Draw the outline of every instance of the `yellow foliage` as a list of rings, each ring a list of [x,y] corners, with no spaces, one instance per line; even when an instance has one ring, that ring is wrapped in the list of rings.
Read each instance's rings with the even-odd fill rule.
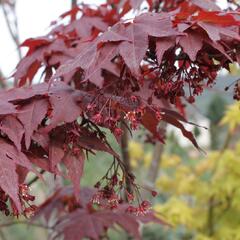
[[[161,168],[169,168],[176,167],[179,163],[180,165],[181,159],[179,156],[175,155],[171,155],[171,156],[164,154],[162,155],[161,164]]]
[[[225,227],[219,229],[217,234],[215,235],[217,235],[215,239],[218,240],[216,239],[223,240],[240,240],[240,233],[239,229],[235,229],[231,228],[225,226]]]
[[[198,234],[196,237],[196,240],[213,240],[213,238],[202,234]]]
[[[176,194],[181,194],[185,195],[186,194],[190,194],[194,193],[195,190],[198,184],[196,177],[192,174],[190,175],[185,178],[176,179],[176,180],[178,183],[177,189],[176,190]]]
[[[221,122],[223,124],[228,124],[229,128],[230,131],[232,132],[240,123],[240,104],[239,102],[235,102],[235,103],[229,106],[224,117],[223,118]]]
[[[174,191],[175,189],[176,182],[167,175],[162,175],[156,182],[156,187],[162,191],[168,192],[170,191]]]
[[[142,144],[139,143],[135,141],[130,141],[128,146],[129,154],[130,152],[130,157],[131,159],[140,160],[142,159],[144,154],[144,150]]]
[[[208,154],[207,158],[199,162],[195,167],[195,173],[200,176],[201,175],[207,172],[207,171],[211,171],[215,167],[217,159],[219,158],[219,153],[217,152],[211,152],[213,153],[208,153]]]
[[[148,168],[150,166],[152,159],[152,152],[149,151],[145,153],[143,145],[135,141],[130,141],[128,146],[128,150],[129,150],[131,166],[134,168],[136,168],[140,165],[143,164],[145,168]]]
[[[240,75],[240,68],[238,63],[233,63],[229,64],[229,67],[230,71],[229,71],[231,75],[236,76]]]
[[[166,217],[167,221],[171,223],[170,224],[176,225],[180,224],[182,225],[191,226],[191,225],[193,221],[192,209],[183,201],[177,198],[173,197],[172,197],[164,204],[159,204],[154,207],[154,210],[161,213],[162,215]]]
[[[146,152],[148,153],[144,154],[143,160],[144,164],[144,167],[147,168],[150,166],[152,159],[152,153],[150,152]]]

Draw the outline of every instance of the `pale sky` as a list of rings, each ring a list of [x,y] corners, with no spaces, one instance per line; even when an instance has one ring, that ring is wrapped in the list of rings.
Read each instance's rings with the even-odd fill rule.
[[[17,0],[17,5],[16,7],[19,25],[20,39],[22,43],[27,38],[39,36],[43,35],[47,33],[48,27],[51,21],[55,20],[64,12],[70,9],[71,4],[71,0]],[[1,7],[0,10],[0,31],[1,35],[0,40],[0,66],[5,75],[10,76],[18,61],[18,59],[15,45],[14,45],[8,31],[3,14]],[[82,2],[93,4],[91,3],[98,4],[104,2],[103,0],[86,0]]]

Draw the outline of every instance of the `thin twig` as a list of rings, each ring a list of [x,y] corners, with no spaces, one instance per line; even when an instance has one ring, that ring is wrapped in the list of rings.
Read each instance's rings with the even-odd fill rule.
[[[6,236],[5,235],[1,229],[0,232],[0,236],[1,240],[7,240]]]
[[[13,221],[15,222],[11,222],[0,224],[0,229],[3,228],[7,227],[11,227],[11,226],[20,224],[25,225],[30,225],[34,227],[37,227],[47,229],[54,230],[53,227],[48,226],[36,223],[34,223],[27,221]]]
[[[27,185],[30,187],[30,186],[36,182],[39,178],[40,177],[36,176],[31,180],[29,181]],[[44,174],[45,172],[45,170],[42,170],[41,169],[40,174]]]

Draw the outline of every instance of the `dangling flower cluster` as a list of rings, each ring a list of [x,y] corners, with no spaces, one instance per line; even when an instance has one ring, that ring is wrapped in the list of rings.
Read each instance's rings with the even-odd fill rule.
[[[143,201],[136,207],[133,206],[129,206],[126,210],[126,212],[133,214],[135,214],[137,216],[143,216],[147,214],[151,208],[151,203],[148,201],[145,200]]]
[[[136,206],[134,206],[135,201],[139,202],[138,197],[139,191],[138,187],[134,182],[135,177],[131,174],[127,174],[128,178],[128,182],[131,186],[131,192],[128,191],[129,186],[127,187],[124,181],[124,177],[120,179],[116,173],[111,176],[112,177],[104,176],[100,181],[95,184],[95,188],[99,190],[91,197],[91,203],[96,204],[100,207],[106,209],[110,209],[112,210],[118,208],[118,206],[124,202],[130,204],[126,210],[126,212],[137,215],[138,216],[147,214],[151,208],[151,204],[147,201],[143,201]],[[101,189],[101,181],[107,180],[103,187]],[[154,191],[151,191],[152,196],[154,197],[158,194]]]
[[[10,201],[11,209],[12,209],[12,213],[14,216],[18,216],[21,214],[28,218],[32,216],[33,216],[37,209],[37,207],[29,202],[33,202],[35,199],[35,197],[29,194],[29,187],[25,184],[20,184],[19,187],[19,197],[22,209],[22,212],[20,213],[12,199],[10,199],[8,195],[1,189],[0,190],[0,211],[5,212],[3,213],[7,216],[11,214],[9,207],[8,200]]]
[[[35,196],[29,194],[29,186],[25,184],[20,184],[19,187],[19,196],[23,211],[23,215],[28,218],[32,217],[35,213],[37,209],[37,206],[33,204],[29,203],[32,202],[35,200]],[[18,215],[19,213],[15,214]]]
[[[184,97],[192,104],[195,100],[195,96],[200,95],[206,86],[212,86],[216,78],[217,74],[220,69],[220,65],[215,63],[213,57],[206,53],[199,52],[198,56],[196,61],[192,62],[186,55],[183,50],[178,47],[180,46],[174,46],[176,47],[171,49],[168,55],[167,63],[154,64],[150,72],[148,68],[144,74],[146,79],[149,83],[148,87],[156,98],[169,100],[171,104],[176,104],[176,99],[180,97]],[[180,52],[178,56],[179,59],[176,59],[176,51],[179,50]]]
[[[93,204],[97,204],[102,207],[108,209],[113,209],[117,208],[119,204],[123,201],[120,196],[116,189],[121,189],[123,188],[121,180],[120,182],[116,173],[111,178],[105,177],[104,176],[105,181],[107,178],[107,182],[104,187],[101,188],[101,182],[97,182],[95,185],[95,188],[99,189],[98,190],[93,196],[91,200],[91,201]]]
[[[100,110],[99,107],[94,103],[88,104],[86,108],[86,112],[89,118],[94,124],[99,125],[103,127],[105,127],[111,130],[112,133],[117,137],[123,136],[122,135],[123,133],[121,129],[118,127],[119,121],[121,118],[119,114],[111,108],[111,103],[110,99],[104,100],[99,99],[98,101],[101,103],[102,102]],[[97,98],[93,101],[97,101],[98,98]]]
[[[71,151],[76,157],[79,157],[82,153],[82,149],[79,145],[79,138],[81,130],[78,124],[73,123],[69,125],[68,126],[68,134],[66,136],[65,143],[64,141],[63,148],[65,152]]]
[[[234,94],[233,98],[238,101],[240,100],[240,85],[238,81],[237,82],[234,87]]]
[[[131,129],[136,130],[140,124],[141,123],[141,119],[144,113],[144,108],[142,107],[140,107],[135,110],[127,112],[124,118],[125,119],[129,121],[130,123],[130,125]]]
[[[8,208],[7,202],[9,198],[7,194],[0,188],[0,211],[2,211],[7,217],[10,213],[10,212]]]
[[[177,96],[181,96],[184,95],[183,88],[183,81],[180,80],[175,82],[169,81],[160,81],[159,83],[155,84],[154,89],[154,95],[158,98],[160,99],[161,98],[169,99],[171,103],[174,103]]]

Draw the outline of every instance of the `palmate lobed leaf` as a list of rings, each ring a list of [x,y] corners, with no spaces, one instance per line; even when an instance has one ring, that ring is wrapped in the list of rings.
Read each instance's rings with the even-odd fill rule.
[[[101,237],[106,231],[106,229],[113,227],[115,224],[120,226],[122,228],[137,240],[142,239],[139,231],[140,223],[144,218],[144,223],[153,222],[160,224],[163,224],[163,222],[152,214],[150,213],[143,217],[139,217],[126,213],[126,206],[115,211],[107,210],[98,211],[90,213],[87,209],[82,209],[76,210],[68,215],[64,217],[59,219],[60,223],[55,227],[55,230],[60,233],[58,234],[51,239],[57,239],[61,233],[64,237],[64,239],[72,240],[79,239],[88,238],[96,240],[101,239]]]
[[[97,44],[104,35],[109,36],[110,32],[108,31],[92,42],[86,50],[80,53],[76,58],[61,66],[57,71],[55,78],[62,76],[75,69],[81,68],[87,72],[91,71],[91,66],[93,61],[98,61],[99,77],[101,74],[101,69],[105,69],[106,63],[115,57],[104,54],[97,54],[97,52],[104,52],[103,48],[108,48],[115,41],[115,55],[120,54],[133,75],[136,77],[140,77],[140,67],[148,48],[151,47],[149,37],[154,37],[157,42],[158,56],[158,60],[163,60],[163,54],[168,49],[175,46],[179,43],[183,48],[183,50],[193,62],[196,60],[198,52],[203,49],[209,41],[213,47],[219,45],[219,47],[214,47],[217,51],[221,46],[223,51],[220,51],[223,55],[228,56],[228,54],[224,47],[229,41],[225,41],[225,45],[221,45],[220,40],[224,42],[226,37],[230,39],[239,41],[240,37],[236,27],[239,26],[240,22],[235,19],[233,15],[229,14],[220,14],[220,12],[208,12],[208,17],[212,16],[212,20],[207,18],[201,17],[201,13],[205,16],[205,11],[200,11],[198,18],[193,15],[189,25],[186,29],[176,28],[174,25],[174,17],[176,17],[178,13],[174,15],[173,13],[145,13],[135,18],[133,23],[125,24],[125,28],[123,25],[119,31],[121,36],[127,36],[128,40],[121,38],[117,38],[117,43],[114,38],[108,37],[108,42],[98,48],[97,49]],[[98,86],[102,88],[104,81],[101,85],[86,74],[85,79],[88,79]],[[202,28],[206,33],[205,35],[201,30]],[[209,36],[209,39],[206,38],[206,34]],[[163,49],[161,47],[161,40],[162,42]],[[170,43],[167,45],[164,43],[166,42]],[[217,21],[219,17],[221,21]],[[87,53],[91,50],[91,54]]]
[[[73,211],[68,212],[68,200],[71,205],[73,204],[72,199],[73,188],[69,187],[64,187],[57,191],[48,199],[40,207],[34,218],[34,220],[44,217],[47,222],[51,219],[51,215],[56,212],[55,219],[57,223],[54,227],[54,232],[51,239],[57,239],[61,234],[66,239],[70,240],[75,239],[84,239],[82,238],[99,239],[107,232],[107,230],[115,225],[118,225],[136,239],[141,239],[140,234],[140,223],[155,223],[164,225],[168,225],[156,216],[151,211],[144,216],[137,216],[126,212],[128,205],[120,205],[118,209],[113,210],[107,209],[94,209],[89,202],[95,191],[94,189],[86,188],[82,188],[79,196],[80,200],[80,205]]]

